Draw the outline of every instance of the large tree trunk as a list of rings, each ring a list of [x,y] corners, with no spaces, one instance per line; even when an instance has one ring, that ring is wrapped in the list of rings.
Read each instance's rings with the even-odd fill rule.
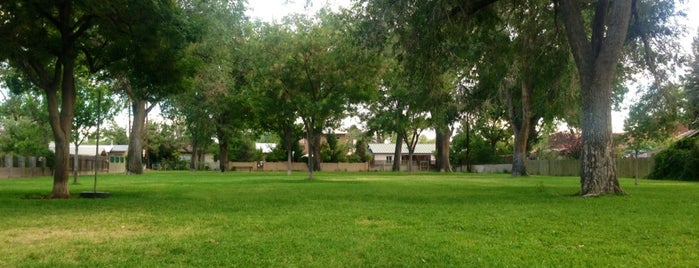
[[[440,172],[452,172],[450,161],[450,142],[452,134],[452,130],[449,126],[441,128],[436,132],[437,166],[437,170]]]
[[[532,84],[525,78],[521,85],[521,109],[520,114],[515,114],[518,112],[514,107],[511,94],[509,94],[508,106],[512,126],[515,138],[513,152],[513,161],[511,175],[516,177],[521,176],[527,176],[526,162],[527,148],[531,124],[530,126],[532,116],[531,107],[531,96],[533,89]]]
[[[614,147],[612,137],[611,114],[611,105],[612,93],[611,86],[602,86],[603,80],[610,79],[609,85],[614,77],[597,77],[590,86],[583,82],[583,86],[591,88],[582,92],[583,100],[583,121],[582,138],[583,144],[581,160],[581,194],[585,196],[595,196],[610,193],[622,193],[624,192],[619,184],[616,174]],[[603,74],[597,76],[612,76]]]
[[[145,128],[145,121],[148,111],[146,107],[147,102],[145,100],[131,99],[132,109],[134,118],[133,118],[131,131],[129,139],[129,143],[127,157],[127,174],[142,174],[144,170],[143,165],[143,136]]]
[[[224,172],[229,170],[229,163],[228,146],[228,142],[226,141],[221,141],[220,139],[219,144],[219,168],[220,172]]]
[[[198,145],[196,139],[193,139],[192,144],[192,148],[190,162],[190,170],[197,170],[198,168],[198,150],[199,152]]]
[[[53,87],[44,88],[47,95],[47,104],[49,111],[49,122],[53,131],[55,146],[55,158],[53,188],[50,198],[69,198],[70,196],[68,184],[69,180],[69,164],[70,154],[69,147],[71,135],[71,129],[74,112],[76,94],[74,86],[74,74],[75,62],[74,58],[61,58],[60,63],[63,67],[61,86],[61,107],[59,112],[57,88]],[[67,54],[72,55],[72,52]]]
[[[613,84],[616,72],[616,68],[627,33],[631,11],[632,1],[597,1],[592,27],[591,37],[589,41],[578,0],[560,0],[560,6],[566,29],[567,34],[580,76],[582,101],[582,135],[583,143],[581,163],[581,182],[580,195],[585,196],[596,196],[606,194],[617,194],[624,193],[617,179],[614,158],[611,125],[611,101]]]
[[[316,171],[321,171],[321,158],[322,160],[321,153],[321,135],[315,135],[312,140],[314,141],[311,143],[312,147],[313,155],[313,170]]]
[[[401,169],[402,151],[403,141],[404,137],[402,135],[404,134],[398,134],[399,137],[396,141],[394,152],[392,167],[392,171],[395,172],[399,172]]]
[[[217,135],[219,147],[219,171],[221,172],[225,172],[229,170],[229,163],[228,146],[229,144],[228,139],[228,135],[221,129],[217,125]]]

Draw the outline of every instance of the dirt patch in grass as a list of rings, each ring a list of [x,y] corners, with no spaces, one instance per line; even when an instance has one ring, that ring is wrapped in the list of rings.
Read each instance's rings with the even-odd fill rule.
[[[398,228],[399,226],[396,222],[391,220],[387,220],[370,217],[364,217],[356,220],[355,223],[360,226],[364,226],[374,228]]]
[[[138,230],[138,228],[122,226],[118,228],[103,230],[78,230],[62,229],[32,228],[18,228],[0,231],[0,237],[6,237],[9,244],[26,245],[35,245],[47,243],[54,243],[57,241],[66,241],[81,240],[96,243],[101,243],[113,239],[117,239],[135,236],[144,234],[147,232]]]

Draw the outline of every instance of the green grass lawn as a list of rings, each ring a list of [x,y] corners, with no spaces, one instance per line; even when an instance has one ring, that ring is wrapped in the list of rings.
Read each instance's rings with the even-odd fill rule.
[[[478,175],[424,173],[414,175],[383,173],[316,173],[316,181],[306,181],[302,171],[290,177],[282,173],[152,172],[142,176],[100,175],[98,189],[113,193],[110,199],[94,200],[77,198],[79,191],[92,191],[92,176],[81,177],[82,185],[70,185],[74,198],[67,200],[44,200],[38,198],[50,192],[51,178],[0,180],[0,267],[27,267],[106,266],[129,267],[233,266],[244,267],[409,267],[413,266],[492,267],[596,267],[616,266],[639,267],[697,267],[699,263],[699,183],[642,180],[636,187],[631,180],[621,180],[629,195],[594,198],[578,198],[579,177],[546,177],[512,178],[507,175]]]

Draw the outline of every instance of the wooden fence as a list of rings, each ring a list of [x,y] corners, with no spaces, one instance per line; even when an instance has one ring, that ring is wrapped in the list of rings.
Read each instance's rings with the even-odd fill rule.
[[[528,174],[533,175],[562,176],[580,176],[580,160],[526,160]],[[640,179],[646,177],[653,170],[654,160],[651,158],[641,158],[637,159],[631,158],[624,158],[622,159],[616,159],[616,165],[617,177],[624,177],[631,178],[637,175]],[[472,172],[481,173],[509,173],[511,170],[511,164],[498,164],[496,165],[472,165]],[[455,171],[466,172],[466,167],[456,167]]]
[[[266,162],[262,163],[254,162],[229,162],[229,169],[236,171],[287,171],[287,162]],[[369,163],[321,163],[321,171],[345,171],[352,172],[369,171]],[[292,162],[292,171],[306,171],[308,168],[307,164],[303,162]]]
[[[48,176],[53,176],[53,169],[47,166],[46,160],[42,157],[30,157],[6,155],[0,157],[0,179],[15,178],[28,178]],[[115,163],[105,156],[102,156],[97,159],[97,167],[98,173],[119,173],[125,171],[125,163]],[[85,175],[94,174],[95,170],[95,156],[77,156],[78,166],[78,174]],[[73,172],[75,157],[71,154],[69,162],[69,173],[72,177]]]

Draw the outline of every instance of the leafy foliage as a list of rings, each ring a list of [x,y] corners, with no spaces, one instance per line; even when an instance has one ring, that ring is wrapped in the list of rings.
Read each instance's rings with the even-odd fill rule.
[[[280,162],[287,161],[288,153],[287,148],[280,142],[272,151],[272,152],[266,155],[266,161],[273,162]],[[303,155],[303,151],[297,139],[294,143],[293,141],[291,148],[292,148],[291,161],[293,162],[297,162],[301,161],[301,156]]]
[[[693,59],[690,63],[690,68],[688,74],[684,78],[684,88],[687,102],[686,105],[686,120],[689,124],[690,127],[699,128],[699,29],[694,39],[692,45]]]
[[[11,90],[7,91],[2,91],[3,97],[0,107],[0,152],[24,156],[42,156],[46,157],[53,154],[48,148],[48,144],[51,139],[51,131],[48,122],[47,110],[45,108],[45,98],[34,91],[24,91],[19,89],[26,87],[32,88],[30,84],[26,84],[18,75],[12,75],[13,71],[9,69],[3,69],[1,74],[4,81],[0,83],[0,87],[6,86]],[[16,83],[24,83],[20,86]]]
[[[101,132],[102,139],[107,143],[122,145],[128,144],[128,137],[126,133],[126,129],[120,126],[114,121],[110,121],[106,127]]]
[[[655,179],[668,179],[692,181],[699,181],[699,151],[699,135],[695,135],[694,137],[682,139],[674,143],[668,148],[660,152],[654,156],[656,162],[652,171],[648,178]]]
[[[278,100],[281,109],[273,109],[268,111],[282,119],[300,118],[304,125],[311,152],[310,154],[314,169],[318,169],[322,155],[319,135],[327,128],[337,127],[338,122],[347,115],[351,105],[371,100],[375,95],[378,75],[381,71],[381,58],[352,40],[353,25],[344,14],[333,14],[321,9],[317,20],[301,16],[285,17],[285,25],[262,25],[260,31],[266,33],[262,37],[262,51],[268,52],[266,57],[262,57],[264,64],[256,69],[255,83],[263,87],[264,97],[273,100]],[[295,121],[287,120],[281,129],[287,128]],[[313,175],[309,171],[309,178]]]
[[[337,135],[329,133],[324,135],[326,139],[326,142],[322,144],[321,149],[323,158],[323,162],[336,163],[341,162],[345,162],[346,160],[348,150],[345,144],[341,144],[338,139]]]

